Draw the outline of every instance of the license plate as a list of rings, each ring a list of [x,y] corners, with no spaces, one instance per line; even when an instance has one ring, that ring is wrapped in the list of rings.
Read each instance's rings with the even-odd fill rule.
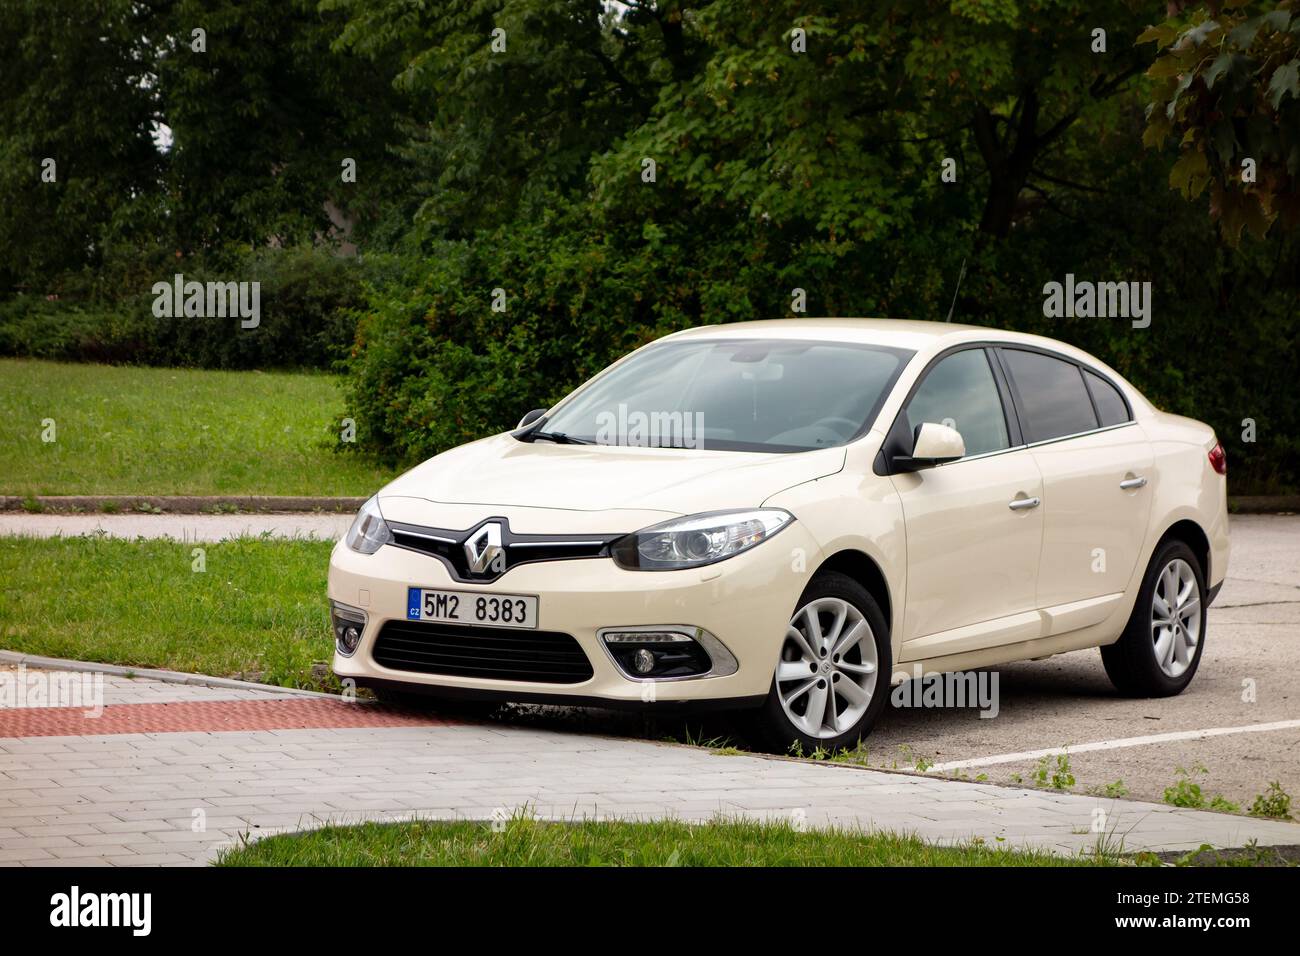
[[[539,601],[536,596],[433,589],[408,588],[408,619],[412,620],[513,628],[533,629],[537,627]]]

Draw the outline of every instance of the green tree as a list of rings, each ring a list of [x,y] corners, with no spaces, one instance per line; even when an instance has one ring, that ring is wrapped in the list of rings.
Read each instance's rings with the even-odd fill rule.
[[[1144,141],[1154,147],[1176,138],[1180,153],[1169,174],[1170,185],[1191,200],[1210,188],[1210,210],[1228,244],[1237,245],[1244,229],[1261,238],[1279,218],[1287,228],[1300,223],[1300,16],[1291,0],[1263,4],[1240,0],[1209,0],[1144,31],[1139,40],[1155,44],[1160,54],[1146,74],[1154,81]]]
[[[157,108],[156,91],[150,87],[150,51],[146,36],[157,22],[150,7],[129,0],[0,0],[0,169],[0,294],[21,288],[44,294],[59,291],[51,276],[101,261],[107,241],[145,229],[156,222],[154,198],[161,170],[152,137]],[[54,181],[43,181],[47,169]]]
[[[349,19],[335,47],[377,60],[402,63],[393,81],[411,103],[402,155],[415,169],[422,225],[430,236],[462,236],[509,221],[522,207],[583,189],[590,160],[647,118],[660,87],[673,75],[689,74],[696,44],[687,40],[679,4],[634,4],[622,13],[597,0],[448,0],[439,4],[413,5],[405,0],[324,0],[321,9],[346,13]]]
[[[178,0],[167,4],[164,28],[156,37],[159,108],[173,140],[167,158],[167,202],[176,245],[187,251],[233,242],[310,241],[331,231],[327,202],[350,218],[365,218],[401,186],[401,166],[389,152],[401,114],[400,96],[392,89],[387,65],[331,49],[343,18],[317,12],[314,0]],[[356,162],[356,183],[343,182],[343,160]]]

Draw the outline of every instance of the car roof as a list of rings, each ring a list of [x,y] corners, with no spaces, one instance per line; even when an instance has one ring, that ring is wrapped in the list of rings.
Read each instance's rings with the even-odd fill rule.
[[[674,333],[660,340],[747,338],[794,339],[857,343],[901,348],[913,351],[930,353],[941,351],[948,346],[973,341],[987,341],[1033,345],[1067,354],[1100,365],[1095,358],[1065,342],[1030,334],[956,323],[878,318],[799,317],[701,326]]]
[[[805,339],[885,345],[917,350],[932,344],[935,339],[963,331],[993,332],[994,330],[965,325],[923,321],[870,318],[799,317],[701,326],[681,331],[670,336],[673,340],[685,338],[727,338],[739,336],[748,338]]]
[[[761,338],[856,343],[900,348],[920,354],[922,362],[952,346],[968,342],[988,342],[1034,346],[1072,358],[1106,374],[1126,388],[1131,402],[1135,400],[1149,408],[1146,398],[1112,368],[1089,353],[1065,342],[1042,336],[987,327],[954,323],[880,318],[800,317],[700,326],[668,335],[657,341],[693,339]]]

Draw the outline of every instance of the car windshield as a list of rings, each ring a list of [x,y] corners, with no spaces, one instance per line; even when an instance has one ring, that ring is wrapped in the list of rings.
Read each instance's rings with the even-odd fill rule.
[[[911,352],[899,349],[851,343],[770,339],[712,339],[663,343],[646,348],[578,390],[537,427],[532,439],[617,445],[781,452],[793,452],[840,445],[852,439],[870,425]]]

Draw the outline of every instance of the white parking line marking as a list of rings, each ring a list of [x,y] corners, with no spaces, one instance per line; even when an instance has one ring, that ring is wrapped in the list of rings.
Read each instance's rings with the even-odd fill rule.
[[[1054,756],[1064,753],[1075,754],[1087,752],[1118,749],[1167,742],[1187,740],[1197,740],[1220,736],[1244,733],[1255,733],[1300,728],[1300,719],[1231,727],[1224,727],[1150,735],[1086,743],[1039,750],[1018,752],[935,764],[928,768],[928,772],[944,772],[966,768],[1027,761]]]

